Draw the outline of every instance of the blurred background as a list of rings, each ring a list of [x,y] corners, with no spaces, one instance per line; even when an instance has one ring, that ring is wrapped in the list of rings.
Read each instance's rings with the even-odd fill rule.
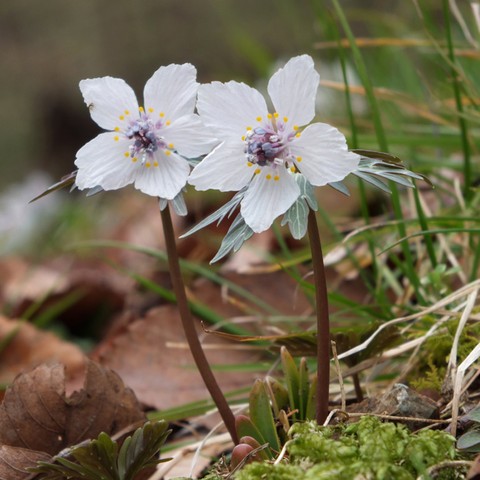
[[[38,211],[59,208],[58,201],[42,200],[42,204],[24,209],[26,202],[47,186],[73,170],[76,150],[101,131],[89,116],[78,88],[80,79],[109,75],[125,79],[141,97],[144,83],[160,65],[189,62],[197,66],[199,82],[238,80],[263,88],[270,74],[292,56],[306,52],[314,57],[323,82],[318,97],[318,119],[337,126],[351,139],[351,132],[337,41],[345,35],[330,0],[242,0],[156,0],[101,2],[97,0],[36,2],[32,0],[3,0],[0,5],[0,125],[0,140],[2,155],[0,162],[0,233],[21,228],[22,242],[17,234],[7,242],[17,247],[31,236],[17,223],[29,212],[38,220]],[[361,45],[361,39],[396,39],[397,43],[382,42],[361,48],[370,81],[376,87],[395,92],[378,98],[385,129],[389,129],[389,149],[411,164],[415,156],[421,168],[421,151],[427,147],[429,164],[439,152],[437,140],[445,123],[420,109],[438,110],[440,100],[452,100],[448,64],[430,41],[435,36],[444,44],[445,23],[440,2],[424,0],[419,7],[416,1],[394,0],[369,2],[346,0],[340,2],[352,30]],[[351,104],[357,128],[355,143],[357,147],[379,149],[369,105],[365,98],[351,52],[344,49],[347,78],[352,88]],[[469,2],[458,2],[460,16],[451,21],[454,37],[466,47],[479,40]],[[478,68],[478,57],[461,57],[466,69]],[[96,208],[98,200],[78,200],[87,208]],[[458,130],[454,137],[447,147],[459,147]],[[7,250],[4,237],[1,253]],[[463,26],[466,17],[472,23]]]

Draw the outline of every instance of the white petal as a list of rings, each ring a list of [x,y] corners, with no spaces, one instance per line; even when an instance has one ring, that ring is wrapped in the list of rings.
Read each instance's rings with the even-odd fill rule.
[[[76,179],[76,184],[79,189],[91,188],[96,186],[100,186],[106,190],[112,190],[121,188],[133,182],[135,174],[135,165],[130,157],[125,155],[131,142],[129,139],[118,137],[114,132],[107,132],[99,135],[81,148],[76,155],[75,165],[79,168]]]
[[[181,157],[173,153],[167,156],[162,149],[154,153],[154,158],[143,165],[139,165],[135,181],[135,187],[146,194],[170,200],[174,198],[181,190],[185,185],[190,171],[190,167],[187,161]],[[155,166],[155,160],[159,166]]]
[[[327,124],[320,123],[316,123],[309,126],[302,132],[300,137],[295,139],[291,144],[290,150],[296,159],[295,163],[299,170],[309,181],[312,185],[321,186],[331,182],[340,181],[357,168],[360,158],[358,155],[348,151],[346,140],[343,134],[333,127]],[[297,157],[301,158],[300,162]]]
[[[275,219],[280,215],[286,212],[299,196],[300,190],[294,179],[284,167],[273,168],[269,167],[263,167],[261,173],[257,175],[253,178],[241,203],[241,213],[245,221],[255,233],[259,233],[269,228]]]
[[[125,81],[121,79],[110,77],[81,80],[79,86],[84,99],[90,111],[92,119],[101,127],[108,130],[112,130],[116,127],[121,128],[126,125],[129,119],[138,118],[138,103],[135,94]]]
[[[210,152],[218,143],[218,140],[209,135],[209,130],[202,123],[199,116],[195,114],[190,114],[182,117],[175,121],[169,126],[162,128],[161,135],[164,137],[167,144],[173,143],[175,149],[182,155],[188,158],[194,158]]]
[[[320,78],[319,74],[315,71],[313,61],[311,57],[307,55],[302,55],[291,59],[284,67],[276,72],[271,78],[268,85],[268,92],[272,100],[274,107],[279,114],[280,118],[287,117],[289,124],[301,126],[308,124],[313,118],[315,114],[315,100]]]
[[[145,110],[153,109],[153,118],[161,113],[165,115],[165,120],[173,121],[187,114],[193,113],[195,106],[196,97],[199,84],[196,81],[196,70],[194,66],[190,64],[186,64],[180,65],[173,64],[160,67],[147,82],[144,89]]]
[[[260,124],[257,118],[261,118],[260,122],[265,120],[268,112],[265,100],[261,94],[255,89],[243,83],[233,81],[226,83],[214,82],[210,84],[201,85],[199,89],[198,96],[197,108],[205,125],[213,128],[212,134],[221,140],[232,138],[241,138],[245,133],[247,127],[253,127]]]
[[[188,182],[195,186],[196,190],[201,190],[216,189],[222,191],[237,191],[247,185],[254,173],[255,166],[248,166],[243,149],[244,147],[243,142],[226,142],[221,144],[195,167],[190,175]]]

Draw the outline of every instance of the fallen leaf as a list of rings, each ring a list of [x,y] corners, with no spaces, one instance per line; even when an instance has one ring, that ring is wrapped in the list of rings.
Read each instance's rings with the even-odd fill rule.
[[[69,374],[73,375],[78,372],[83,371],[85,359],[84,354],[76,345],[62,340],[52,333],[40,330],[27,322],[9,319],[0,316],[0,341],[5,341],[10,335],[11,337],[6,346],[0,353],[0,382],[4,384],[11,383],[16,376],[22,372],[30,370],[40,364],[47,362],[57,362],[65,365]]]
[[[25,480],[34,476],[25,469],[27,468],[36,466],[37,461],[49,461],[51,456],[44,452],[35,451],[18,447],[13,447],[6,445],[0,446],[0,480]]]
[[[93,355],[100,363],[114,369],[128,386],[134,390],[139,400],[146,405],[159,409],[171,408],[186,403],[208,398],[208,393],[197,370],[187,345],[178,312],[175,306],[166,305],[151,310],[142,318],[135,320],[110,341],[101,345]],[[209,335],[205,342],[205,352],[212,365],[245,364],[257,361],[262,356],[248,347],[238,346],[224,340]],[[250,385],[257,375],[253,372],[214,372],[223,392]]]
[[[54,455],[64,448],[78,443],[83,440],[95,437],[102,431],[110,435],[144,418],[133,392],[124,386],[117,374],[88,360],[84,388],[68,397],[65,393],[65,367],[59,364],[51,365],[43,364],[30,372],[19,375],[7,390],[0,411],[0,445],[16,446],[48,453]]]

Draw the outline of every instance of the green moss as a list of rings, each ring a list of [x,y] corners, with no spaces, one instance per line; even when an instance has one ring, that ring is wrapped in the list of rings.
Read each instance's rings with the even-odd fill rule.
[[[384,424],[374,417],[363,417],[359,422],[345,426],[331,427],[318,427],[315,422],[297,423],[292,426],[287,450],[288,455],[285,461],[277,465],[269,463],[255,463],[248,465],[237,474],[236,480],[258,480],[262,479],[285,480],[293,479],[298,480],[346,480],[353,479],[360,475],[367,480],[413,480],[419,478],[429,479],[426,473],[429,467],[444,461],[453,459],[455,455],[454,445],[455,439],[447,433],[438,431],[424,431],[413,435],[402,425],[389,422]],[[441,472],[444,479],[456,478],[454,472],[446,470]]]
[[[236,480],[251,480],[255,479],[276,480],[298,480],[304,478],[304,473],[299,466],[283,463],[276,465],[275,466],[269,463],[253,463],[248,465],[238,473],[235,477]]]

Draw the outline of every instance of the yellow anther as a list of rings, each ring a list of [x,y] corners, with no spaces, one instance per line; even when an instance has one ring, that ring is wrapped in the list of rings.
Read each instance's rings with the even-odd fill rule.
[[[165,115],[164,112],[160,112],[159,115],[162,119]]]
[[[249,162],[247,162],[248,167],[254,166],[253,165],[253,163]]]
[[[251,131],[252,129],[252,127],[251,126],[247,126],[246,129],[247,131]]]
[[[140,105],[139,110],[142,114],[144,112],[144,108],[141,106]]]
[[[290,166],[290,170],[293,174],[294,173],[296,172],[296,169],[293,165],[291,168]]]
[[[151,163],[150,162],[146,162],[145,165],[146,168],[150,168],[151,167]]]
[[[137,157],[133,157],[132,160],[133,163],[135,163],[139,160],[138,159]]]
[[[246,137],[244,136],[241,137],[242,141],[245,141]]]
[[[167,150],[165,151],[165,155],[170,156],[171,155],[171,151]]]
[[[296,157],[297,162],[301,162],[302,161],[302,157],[298,156],[299,157]]]
[[[262,117],[261,116],[257,116],[259,117],[256,117],[256,119],[258,122],[262,121]]]
[[[274,118],[278,118],[279,116],[280,115],[276,112],[273,114]]]
[[[171,121],[169,120],[168,121],[167,119],[166,124],[168,127],[171,123]]]
[[[273,177],[269,174],[267,174],[266,177],[267,180],[269,180]]]
[[[152,113],[154,112],[154,109],[151,107],[149,107],[148,110],[151,114]]]
[[[127,110],[124,111],[125,115],[129,115],[131,113]]]
[[[261,173],[261,169],[257,168],[254,172],[254,174],[258,175],[259,174]]]
[[[114,130],[114,131],[119,132],[120,130],[120,128],[119,127],[115,127]]]
[[[169,143],[171,144],[168,144],[168,148],[173,149],[174,148],[174,144],[173,143]]]
[[[293,126],[294,131],[296,131],[300,128],[296,125]]]
[[[277,175],[275,176],[274,177],[274,181],[278,181],[280,177]]]
[[[288,122],[288,117],[284,116],[286,117],[283,117],[283,119],[285,123]]]
[[[115,136],[114,139],[114,141],[119,141],[119,136]]]
[[[130,153],[129,152],[125,152],[124,155],[127,159],[130,155]]]
[[[272,114],[270,113],[267,114],[268,119],[271,119],[272,118]]]
[[[302,133],[298,133],[294,136],[297,138],[300,138],[301,134]]]
[[[156,160],[153,165],[155,166],[153,167],[158,167],[159,165],[159,164]]]
[[[119,118],[120,120],[124,120],[125,117],[122,115],[120,115]]]

